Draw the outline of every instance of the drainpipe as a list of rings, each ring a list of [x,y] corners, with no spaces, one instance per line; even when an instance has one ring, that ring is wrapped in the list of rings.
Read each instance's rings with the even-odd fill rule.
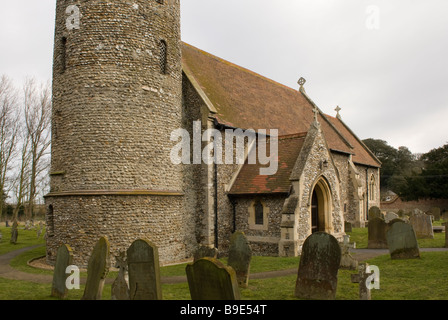
[[[233,227],[232,233],[235,233],[236,231],[236,208],[237,202],[235,198],[230,198],[230,201],[232,205],[233,223],[232,227]]]

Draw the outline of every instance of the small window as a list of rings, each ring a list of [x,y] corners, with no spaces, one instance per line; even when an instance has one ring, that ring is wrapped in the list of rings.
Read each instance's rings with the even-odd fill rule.
[[[61,69],[61,73],[64,73],[66,70],[66,61],[67,43],[67,39],[66,37],[62,37],[61,42],[61,49],[60,47],[61,53],[60,57]]]
[[[162,0],[156,0],[157,3],[163,4],[165,2]]]
[[[264,223],[264,208],[262,203],[258,200],[255,204],[254,206],[255,208],[255,224],[258,225],[263,225]]]
[[[166,74],[167,72],[167,45],[165,41],[163,40],[161,40],[159,44],[159,49],[160,53],[159,58],[159,63],[160,71],[162,74]]]

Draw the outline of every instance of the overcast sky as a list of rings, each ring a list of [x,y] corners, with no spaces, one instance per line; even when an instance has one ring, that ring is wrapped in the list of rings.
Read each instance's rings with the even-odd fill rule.
[[[334,116],[336,106],[340,106],[342,119],[362,139],[368,138],[383,139],[396,148],[406,146],[414,153],[424,153],[448,143],[448,0],[261,0],[181,0],[181,24],[183,41],[298,90],[297,80],[303,76],[307,81],[305,87],[308,94],[323,112]],[[55,6],[56,0],[0,0],[0,74],[7,74],[20,85],[26,76],[32,76],[42,81],[51,80]]]

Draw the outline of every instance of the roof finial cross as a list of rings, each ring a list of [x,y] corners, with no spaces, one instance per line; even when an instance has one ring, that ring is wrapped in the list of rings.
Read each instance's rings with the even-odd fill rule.
[[[298,83],[300,86],[299,90],[304,90],[304,89],[303,87],[306,82],[306,81],[302,76],[298,81]]]
[[[341,119],[340,111],[342,110],[338,105],[335,110],[337,113],[336,117],[339,119]]]

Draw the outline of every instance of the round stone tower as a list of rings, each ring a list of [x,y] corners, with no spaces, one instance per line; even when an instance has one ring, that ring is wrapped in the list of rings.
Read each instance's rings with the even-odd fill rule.
[[[190,255],[193,233],[188,228],[191,219],[185,212],[182,167],[174,165],[170,160],[171,143],[170,133],[181,126],[182,114],[182,84],[179,0],[57,0],[53,76],[52,153],[50,180],[50,193],[46,196],[47,216],[47,261],[54,262],[57,249],[61,244],[70,244],[74,253],[74,264],[85,266],[92,249],[100,236],[107,236],[110,242],[112,256],[126,250],[133,241],[139,238],[149,239],[158,246],[161,262],[181,260]]]

